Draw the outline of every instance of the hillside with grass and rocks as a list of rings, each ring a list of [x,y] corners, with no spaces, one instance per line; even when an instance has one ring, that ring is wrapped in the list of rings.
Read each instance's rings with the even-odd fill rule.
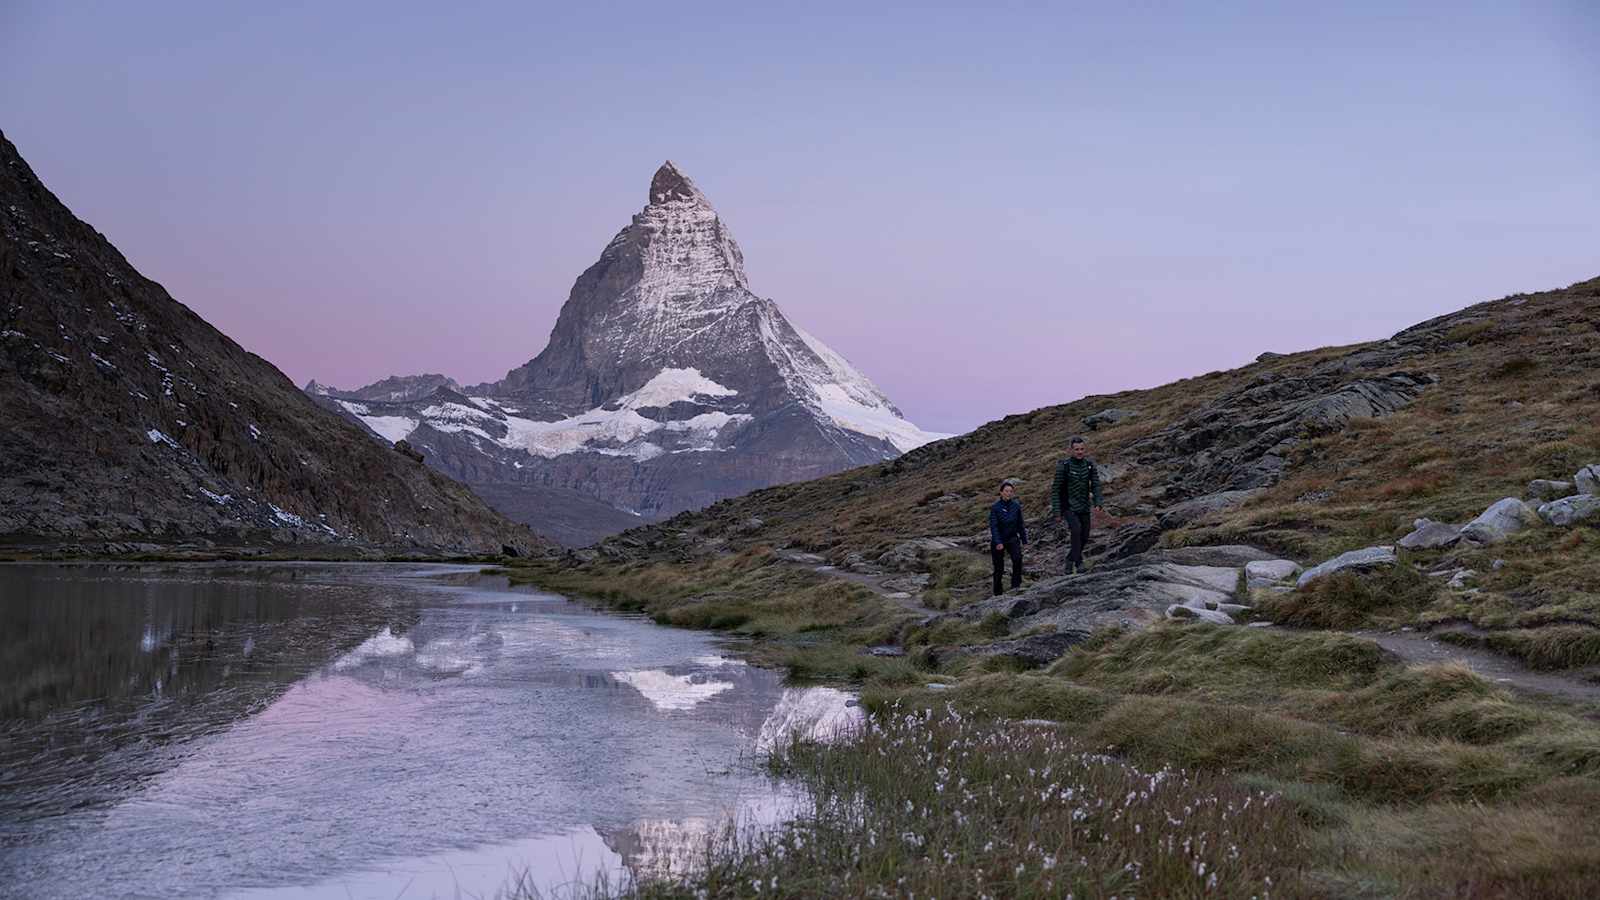
[[[1556,290],[1486,301],[1366,344],[1262,356],[1253,364],[1152,389],[1089,397],[1007,418],[885,461],[818,480],[760,490],[519,570],[516,577],[654,616],[658,621],[751,637],[748,655],[805,679],[852,682],[878,714],[980,719],[1021,746],[1016,729],[1044,729],[1133,767],[1177,767],[1267,791],[1293,808],[1298,849],[1286,863],[1278,845],[1238,839],[1250,879],[1182,890],[1161,881],[1163,895],[1247,896],[1267,888],[1263,866],[1276,872],[1272,896],[1582,896],[1600,877],[1600,830],[1589,813],[1600,795],[1600,278]],[[850,865],[800,867],[745,849],[722,857],[720,872],[811,871],[815,891],[861,893],[904,881],[976,896],[999,875],[956,808],[916,845],[872,870]],[[1066,532],[1048,513],[1052,472],[1071,435],[1085,435],[1105,486],[1083,575],[1063,576]],[[986,510],[1003,478],[1016,478],[1031,530],[1022,589],[990,597]],[[1103,868],[1083,854],[1094,884],[1149,894],[1135,876]],[[1014,895],[1030,864],[1007,848]]]

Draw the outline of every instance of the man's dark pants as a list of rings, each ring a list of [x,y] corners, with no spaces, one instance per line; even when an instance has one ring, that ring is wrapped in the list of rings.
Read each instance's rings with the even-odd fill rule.
[[[1005,557],[1009,554],[1012,564],[1010,587],[1014,589],[1020,587],[1022,579],[1022,547],[1020,537],[1004,542],[1004,550],[999,550],[990,545],[993,567],[993,594],[998,595],[1003,593],[1002,579]]]
[[[1083,562],[1083,549],[1089,538],[1091,522],[1090,510],[1076,511],[1068,509],[1064,514],[1070,533],[1070,549],[1066,564],[1066,570],[1069,575],[1074,571],[1074,567],[1081,567]]]

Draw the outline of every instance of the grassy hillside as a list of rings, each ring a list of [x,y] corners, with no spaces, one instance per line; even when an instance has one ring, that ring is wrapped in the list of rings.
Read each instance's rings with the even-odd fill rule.
[[[1579,466],[1600,462],[1600,278],[1561,290],[1485,302],[1377,342],[1286,355],[1148,390],[1092,397],[1002,420],[887,463],[748,495],[614,538],[591,551],[521,570],[519,577],[686,625],[756,637],[751,653],[800,677],[854,682],[875,710],[928,709],[985,721],[1002,733],[1016,720],[1056,720],[1075,752],[1110,749],[1129,766],[1176,766],[1281,795],[1293,808],[1305,842],[1286,860],[1276,844],[1240,841],[1244,875],[1215,887],[1161,881],[1163,895],[1251,895],[1273,871],[1274,896],[1579,896],[1600,878],[1600,829],[1589,812],[1600,794],[1600,706],[1512,693],[1458,665],[1410,666],[1367,640],[1335,632],[1166,624],[1140,631],[1103,631],[1042,670],[1017,657],[973,651],[1018,637],[1003,616],[957,615],[989,593],[984,512],[1001,478],[1018,478],[1035,539],[1026,552],[1031,571],[1059,573],[1065,535],[1047,520],[1050,474],[1070,435],[1085,433],[1107,478],[1105,515],[1097,517],[1092,566],[1148,548],[1247,543],[1311,566],[1340,552],[1397,540],[1421,517],[1462,524],[1502,497],[1521,497],[1532,479],[1570,479]],[[1293,593],[1240,592],[1259,618],[1310,628],[1405,627],[1438,633],[1582,679],[1600,660],[1600,522],[1531,528],[1504,543],[1409,553],[1387,574],[1335,577]],[[1018,848],[973,854],[966,845],[941,869],[932,850],[812,870],[812,888],[850,895],[895,888],[897,877],[957,894],[1046,895],[1039,881],[996,883],[992,864]],[[784,855],[745,846],[720,858],[720,875],[782,870]],[[796,770],[816,784],[859,747],[806,756]],[[1103,894],[1150,890],[1083,856]],[[868,780],[856,785],[871,817],[892,799]],[[1133,414],[1090,432],[1083,420],[1110,408]],[[971,839],[954,809],[940,827],[951,842]],[[989,781],[1000,771],[962,763],[960,777]],[[1454,587],[1424,573],[1474,570]],[[801,825],[830,840],[826,820]],[[984,829],[1010,835],[1008,823],[992,821]]]

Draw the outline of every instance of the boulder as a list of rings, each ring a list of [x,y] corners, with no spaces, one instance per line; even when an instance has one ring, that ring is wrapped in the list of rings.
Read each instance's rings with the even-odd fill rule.
[[[1575,492],[1573,482],[1542,479],[1530,481],[1525,492],[1528,498],[1536,500],[1551,500],[1569,496]]]
[[[1574,477],[1574,481],[1578,493],[1593,495],[1600,494],[1600,464],[1591,464],[1579,470]]]
[[[1298,574],[1303,569],[1300,565],[1290,560],[1280,559],[1249,561],[1244,567],[1248,587],[1254,587],[1281,582]]]
[[[1261,493],[1261,489],[1246,489],[1221,491],[1177,503],[1160,513],[1158,520],[1162,529],[1172,529],[1182,527],[1212,515],[1240,505]]]
[[[1462,536],[1462,527],[1445,523],[1435,522],[1425,518],[1421,518],[1414,521],[1414,530],[1399,540],[1397,545],[1406,549],[1440,549],[1452,546],[1459,542]]]
[[[1463,527],[1461,534],[1463,539],[1479,544],[1496,544],[1504,541],[1512,535],[1540,522],[1537,512],[1525,502],[1517,498],[1508,497],[1497,501],[1476,518]]]
[[[1166,617],[1172,619],[1184,619],[1230,625],[1236,624],[1235,620],[1228,614],[1215,610],[1184,605],[1172,605],[1166,611]]]
[[[1450,578],[1448,582],[1448,588],[1457,590],[1464,589],[1469,581],[1475,579],[1477,574],[1474,570],[1468,569],[1462,569],[1455,572]]]
[[[1578,494],[1543,504],[1538,507],[1537,513],[1542,520],[1551,525],[1564,527],[1593,519],[1600,515],[1600,495],[1592,494]]]
[[[1109,408],[1085,417],[1082,423],[1091,430],[1095,430],[1103,426],[1113,425],[1136,415],[1136,411],[1117,408]]]
[[[1399,561],[1393,546],[1376,546],[1347,552],[1322,563],[1302,573],[1296,583],[1296,588],[1304,588],[1317,579],[1341,572],[1366,572],[1395,565]]]

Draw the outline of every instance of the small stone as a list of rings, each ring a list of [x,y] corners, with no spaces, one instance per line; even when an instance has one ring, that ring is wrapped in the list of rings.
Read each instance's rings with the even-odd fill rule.
[[[1248,623],[1247,627],[1256,628],[1267,628],[1274,627],[1274,624],[1270,622],[1260,621]]]
[[[1461,589],[1465,588],[1468,581],[1475,579],[1477,574],[1474,570],[1466,569],[1460,569],[1451,576],[1447,586],[1452,589]]]
[[[1411,626],[1402,626],[1399,630],[1403,633],[1411,633],[1416,630]]]
[[[1503,559],[1494,559],[1491,563],[1491,569],[1494,571],[1499,571],[1506,565],[1506,561]]]
[[[926,690],[939,691],[952,689],[955,686],[943,683],[926,683],[925,686]]]
[[[1184,605],[1173,605],[1168,608],[1166,614],[1169,619],[1191,619],[1216,624],[1223,624],[1232,625],[1237,623],[1232,617],[1220,611]]]
[[[1091,430],[1096,430],[1102,426],[1116,424],[1137,414],[1135,411],[1116,408],[1109,408],[1085,417],[1082,422]]]

